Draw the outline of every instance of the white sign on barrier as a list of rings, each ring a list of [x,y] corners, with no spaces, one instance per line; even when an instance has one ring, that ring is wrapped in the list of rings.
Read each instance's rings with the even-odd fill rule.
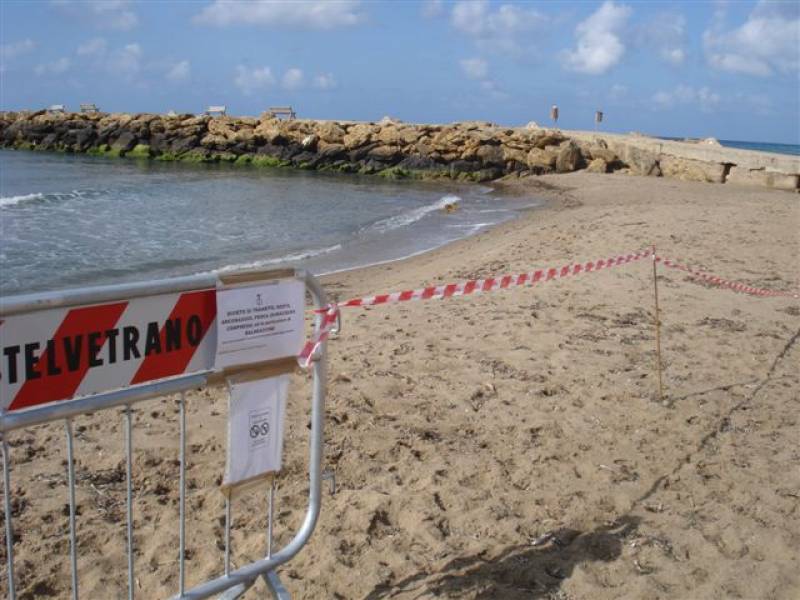
[[[253,285],[220,288],[217,292],[217,345],[216,368],[260,362],[297,355],[303,345],[303,330],[304,284],[296,280],[285,280]]]
[[[276,472],[281,469],[283,440],[284,418],[289,381],[289,375],[281,375],[273,378],[237,383],[231,382],[230,387],[227,458],[223,487],[229,487],[252,480],[271,472]]]

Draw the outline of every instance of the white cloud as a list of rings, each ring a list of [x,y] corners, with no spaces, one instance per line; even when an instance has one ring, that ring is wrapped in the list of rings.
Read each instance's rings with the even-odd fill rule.
[[[709,112],[718,106],[723,98],[717,93],[712,91],[707,87],[702,87],[698,89],[680,83],[674,90],[668,91],[660,91],[653,95],[652,100],[656,108],[665,109],[672,109],[680,106],[697,105],[703,112]]]
[[[682,14],[666,12],[657,15],[654,19],[639,28],[637,39],[639,45],[655,49],[662,60],[673,65],[679,65],[683,63],[686,57],[686,19]]]
[[[51,0],[50,4],[56,7],[63,12],[82,20],[87,20],[99,27],[121,30],[130,30],[138,24],[138,15],[131,9],[132,1],[126,0]]]
[[[464,59],[460,61],[460,66],[463,72],[471,79],[485,79],[488,75],[488,65],[487,61],[479,58],[472,58],[470,59]]]
[[[302,87],[304,83],[304,75],[302,70],[295,67],[287,70],[283,75],[281,84],[284,89],[291,91],[296,90]]]
[[[710,28],[703,33],[703,42],[708,64],[715,69],[735,73],[764,77],[773,75],[776,71],[783,73],[795,73],[800,67],[800,5],[795,2],[768,2],[760,0],[742,25],[732,30],[725,31],[725,13],[720,11],[715,17]]]
[[[364,20],[364,15],[360,11],[360,2],[356,0],[303,0],[292,2],[278,2],[270,0],[216,0],[194,17],[194,23],[217,26],[244,25],[283,26],[306,29],[330,29],[356,25]]]
[[[107,47],[107,41],[103,38],[94,38],[78,46],[76,53],[80,56],[90,56],[97,57],[105,54]]]
[[[176,63],[169,68],[165,76],[170,81],[177,83],[185,82],[191,77],[191,66],[189,60],[183,60]]]
[[[269,87],[275,84],[275,78],[270,68],[266,66],[249,68],[240,64],[235,71],[234,83],[245,95],[249,95],[255,91]]]
[[[18,56],[31,52],[37,45],[30,39],[26,39],[16,42],[0,45],[0,57],[3,61],[15,58]]]
[[[110,55],[106,63],[106,68],[116,75],[128,78],[131,78],[138,74],[141,68],[141,60],[143,53],[141,47],[138,43],[130,43]]]
[[[576,26],[577,46],[574,50],[563,52],[562,57],[563,63],[566,68],[575,71],[588,74],[600,74],[604,73],[614,66],[622,59],[626,48],[621,38],[621,34],[626,25],[631,13],[631,7],[624,5],[619,5],[609,0],[602,4],[598,10]]]
[[[332,73],[326,73],[324,74],[320,74],[315,77],[313,83],[314,87],[323,90],[329,90],[333,89],[338,85]]]
[[[38,76],[47,75],[59,74],[63,73],[69,69],[71,65],[71,60],[66,57],[62,57],[50,63],[41,64],[35,67],[34,71]]]
[[[534,9],[524,8],[509,4],[503,4],[496,7],[485,0],[466,0],[454,3],[451,15],[451,25],[458,31],[470,37],[483,49],[509,54],[521,54],[523,44],[530,44],[531,38],[530,33],[540,28],[548,21],[547,17]]]

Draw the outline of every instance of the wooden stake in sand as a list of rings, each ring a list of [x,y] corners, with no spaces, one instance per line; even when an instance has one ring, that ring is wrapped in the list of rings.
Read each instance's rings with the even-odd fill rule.
[[[656,248],[653,244],[652,251],[653,277],[655,309],[655,329],[656,351],[657,362],[658,384],[659,399],[663,404],[664,400],[662,374],[662,362],[661,355],[660,332],[660,316],[658,296],[657,277],[657,271]]]

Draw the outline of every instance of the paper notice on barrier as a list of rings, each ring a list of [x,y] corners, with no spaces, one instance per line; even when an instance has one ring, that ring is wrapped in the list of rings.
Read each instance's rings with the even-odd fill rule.
[[[297,280],[285,280],[274,282],[235,287],[217,289],[217,350],[215,364],[217,368],[261,362],[279,358],[297,356],[303,344],[304,283]]]
[[[289,381],[288,374],[272,378],[240,383],[230,383],[227,456],[223,487],[231,487],[257,478],[268,473],[280,471],[282,464],[282,457],[284,418]]]

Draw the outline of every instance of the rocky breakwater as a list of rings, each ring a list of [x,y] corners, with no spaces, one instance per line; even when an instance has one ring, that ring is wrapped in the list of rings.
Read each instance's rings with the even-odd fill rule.
[[[765,154],[721,149],[714,155],[698,154],[697,148],[679,149],[670,145],[693,146],[634,136],[611,136],[528,127],[506,128],[483,122],[465,122],[442,125],[408,124],[387,119],[377,123],[297,120],[279,120],[263,114],[260,118],[141,114],[56,114],[41,111],[0,113],[0,143],[4,147],[166,160],[202,162],[228,162],[247,165],[284,167],[381,175],[390,178],[446,178],[471,181],[488,181],[512,174],[524,176],[584,169],[594,172],[616,172],[655,176],[666,176],[723,183],[728,180],[797,190],[800,158],[767,165],[761,156],[732,160],[729,153]]]

